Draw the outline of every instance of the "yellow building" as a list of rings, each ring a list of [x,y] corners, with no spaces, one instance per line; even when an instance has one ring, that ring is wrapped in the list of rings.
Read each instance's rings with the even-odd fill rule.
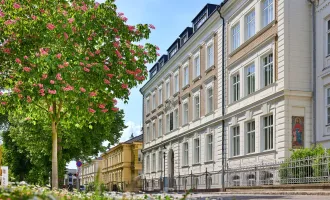
[[[103,165],[102,171],[103,179],[103,183],[107,186],[109,190],[116,190],[116,189],[125,191],[130,190],[136,189],[137,186],[135,182],[136,178],[142,173],[142,157],[141,152],[143,141],[143,135],[139,135],[119,144],[108,151],[102,155]]]

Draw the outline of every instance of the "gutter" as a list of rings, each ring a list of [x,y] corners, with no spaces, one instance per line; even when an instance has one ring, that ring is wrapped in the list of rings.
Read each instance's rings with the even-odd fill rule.
[[[217,10],[222,20],[222,121],[221,119],[222,123],[222,172],[221,176],[222,188],[222,192],[225,192],[225,182],[224,178],[225,174],[225,127],[225,117],[224,119],[225,113],[225,94],[224,90],[225,86],[225,48],[225,22],[224,18],[221,13],[221,9],[225,4],[229,0],[224,0],[220,5],[218,9]]]
[[[313,52],[313,56],[312,54],[313,59],[312,64],[312,73],[313,87],[312,98],[313,104],[312,102],[313,118],[313,145],[315,148],[316,144],[316,36],[315,32],[316,30],[315,11],[315,4],[316,4],[315,0],[308,0],[312,5],[312,30],[313,28],[312,34],[313,34],[312,38],[313,48],[312,46]]]

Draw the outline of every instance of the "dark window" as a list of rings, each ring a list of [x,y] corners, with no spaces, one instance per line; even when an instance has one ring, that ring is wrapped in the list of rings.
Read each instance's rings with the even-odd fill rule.
[[[170,115],[170,131],[174,130],[173,129],[173,112],[171,112]]]

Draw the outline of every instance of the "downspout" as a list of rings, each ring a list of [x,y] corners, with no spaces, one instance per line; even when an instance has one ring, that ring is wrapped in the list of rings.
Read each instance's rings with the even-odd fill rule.
[[[221,3],[219,8],[217,10],[219,14],[222,21],[222,121],[221,119],[222,123],[222,174],[221,178],[222,184],[222,192],[225,192],[225,180],[224,182],[225,173],[224,175],[225,169],[225,121],[224,117],[225,113],[225,72],[225,45],[225,21],[221,13],[221,10],[222,6],[227,2],[225,1]]]
[[[312,35],[313,33],[312,38],[313,53],[312,68],[313,90],[312,94],[313,102],[312,108],[313,112],[313,142],[314,148],[316,145],[316,36],[315,32],[316,28],[315,17],[315,1],[313,0],[308,0],[312,5]]]

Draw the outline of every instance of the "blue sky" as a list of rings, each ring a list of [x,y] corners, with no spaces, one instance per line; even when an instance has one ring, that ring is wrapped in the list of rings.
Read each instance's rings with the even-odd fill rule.
[[[191,25],[192,20],[207,3],[220,4],[222,0],[116,0],[117,10],[119,12],[123,12],[128,19],[127,24],[133,25],[141,23],[153,24],[156,28],[151,34],[147,42],[157,45],[160,49],[160,55],[164,54],[168,48],[185,28]],[[125,123],[128,127],[123,133],[121,141],[127,140],[130,136],[132,132],[136,135],[140,134],[140,130],[142,122],[142,96],[138,90],[146,83],[143,83],[136,88],[132,89],[128,104],[125,104],[119,101],[118,106],[122,109],[124,109],[125,115]],[[75,165],[72,161],[68,167],[75,167]],[[148,71],[152,66],[153,65],[148,65]],[[105,0],[97,0],[101,3]]]

